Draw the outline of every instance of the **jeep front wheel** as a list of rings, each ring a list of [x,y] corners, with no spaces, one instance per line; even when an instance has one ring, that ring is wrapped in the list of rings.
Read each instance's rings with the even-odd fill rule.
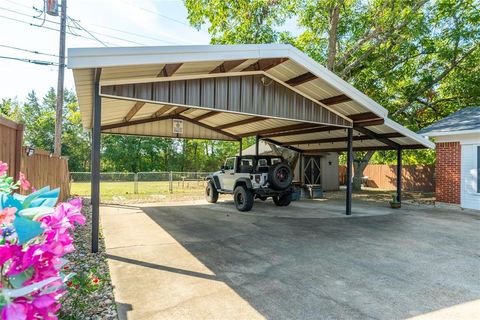
[[[244,186],[239,186],[235,188],[234,193],[234,202],[237,209],[237,210],[242,211],[250,211],[253,206],[254,200],[254,198],[253,193]]]
[[[218,199],[218,192],[212,180],[208,181],[205,191],[205,195],[207,202],[212,203],[216,203]]]

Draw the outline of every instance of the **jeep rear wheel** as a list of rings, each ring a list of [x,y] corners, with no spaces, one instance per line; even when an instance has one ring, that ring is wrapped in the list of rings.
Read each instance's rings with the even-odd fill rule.
[[[212,203],[216,203],[218,199],[218,192],[212,180],[210,180],[207,184],[205,191],[205,195],[207,202]]]
[[[290,192],[289,194],[285,194],[280,196],[274,196],[273,199],[274,203],[278,206],[287,206],[291,203],[292,199],[292,195]]]
[[[278,190],[283,190],[287,188],[291,185],[293,178],[292,170],[288,164],[284,163],[278,163],[269,168],[268,177],[268,181],[273,189]]]
[[[234,193],[234,202],[237,209],[237,210],[242,211],[250,211],[253,206],[254,200],[254,198],[253,193],[244,186],[239,186],[235,188]]]

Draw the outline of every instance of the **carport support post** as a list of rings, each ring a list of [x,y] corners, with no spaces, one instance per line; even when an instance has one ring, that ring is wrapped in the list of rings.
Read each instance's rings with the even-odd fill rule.
[[[346,175],[346,215],[351,215],[352,199],[352,181],[353,153],[353,128],[348,128],[347,131],[348,135],[347,146],[347,152]]]
[[[398,149],[397,150],[397,200],[400,204],[401,203],[401,199],[402,183],[402,149],[400,148]]]
[[[91,194],[92,216],[92,245],[91,249],[92,253],[98,253],[99,231],[99,208],[100,194],[99,196],[100,188],[100,166],[101,122],[101,105],[100,88],[99,84],[101,69],[95,69],[94,93],[93,110],[92,114],[93,118],[92,125],[92,136],[91,159],[91,170],[92,174],[91,183]]]

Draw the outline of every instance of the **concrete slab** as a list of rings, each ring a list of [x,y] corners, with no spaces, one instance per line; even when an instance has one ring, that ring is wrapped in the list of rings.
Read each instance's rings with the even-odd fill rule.
[[[293,203],[291,207],[276,207],[270,202],[256,201],[253,211],[246,213],[237,212],[229,200],[211,206],[202,201],[132,207],[124,206],[105,206],[101,208],[101,219],[115,292],[122,319],[277,319],[396,319],[414,317],[433,319],[432,315],[444,314],[457,319],[471,313],[472,303],[480,298],[480,215],[468,212],[459,212],[426,207],[406,206],[398,211],[370,202],[355,202],[352,217],[345,218],[343,201],[302,201]]]

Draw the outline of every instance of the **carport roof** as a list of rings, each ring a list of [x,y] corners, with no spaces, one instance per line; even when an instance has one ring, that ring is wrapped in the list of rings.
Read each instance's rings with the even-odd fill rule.
[[[258,135],[264,139],[296,150],[308,152],[345,150],[347,143],[346,128],[354,127],[354,150],[414,148],[434,148],[431,142],[388,118],[388,111],[370,98],[300,51],[290,45],[276,44],[259,45],[224,45],[94,48],[79,48],[69,49],[68,65],[73,71],[84,128],[91,128],[94,88],[98,81],[102,103],[102,133],[173,137],[232,140],[247,136]],[[244,106],[245,102],[234,101],[232,97],[250,98],[256,94],[243,88],[244,83],[265,87],[272,86],[271,100],[265,91],[259,98],[261,107]],[[185,122],[183,134],[172,134],[173,119],[179,119]],[[212,100],[210,105],[202,93],[212,80]],[[200,92],[198,97],[193,94],[195,90]],[[238,85],[237,93],[233,85]],[[227,97],[221,97],[223,91]]]

